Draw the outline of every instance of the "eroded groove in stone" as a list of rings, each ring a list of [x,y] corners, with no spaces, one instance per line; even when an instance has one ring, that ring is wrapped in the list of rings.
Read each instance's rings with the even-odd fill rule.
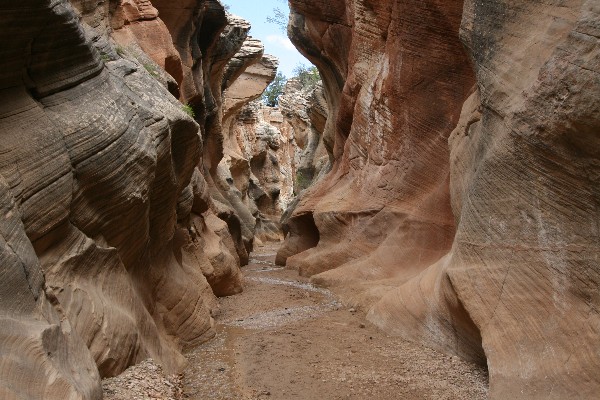
[[[109,1],[91,6],[88,2],[32,1],[3,3],[0,21],[2,49],[0,128],[0,168],[2,187],[2,246],[5,262],[0,317],[3,321],[2,335],[1,389],[3,398],[93,399],[101,397],[99,376],[114,376],[133,364],[149,357],[162,364],[166,372],[179,371],[185,362],[180,350],[210,338],[214,334],[211,314],[216,306],[215,296],[241,292],[239,246],[248,257],[244,242],[236,243],[232,225],[217,217],[220,209],[210,195],[212,179],[201,154],[223,135],[212,129],[211,118],[220,117],[220,94],[208,99],[203,96],[211,87],[220,90],[223,70],[244,41],[248,27],[244,21],[226,16],[222,5],[216,1],[177,2],[165,15],[166,24],[157,15],[165,3],[145,1]],[[170,36],[181,28],[197,25],[202,35]],[[200,127],[172,95],[191,102]],[[228,202],[231,221],[240,220]]]
[[[293,0],[290,38],[321,69],[330,112],[324,136],[334,162],[332,172],[302,196],[288,224],[312,213],[320,238],[317,246],[296,255],[287,254],[299,238],[291,233],[283,247],[281,259],[323,285],[333,286],[349,302],[371,309],[367,318],[388,331],[489,366],[491,398],[593,398],[600,390],[600,381],[589,373],[597,369],[600,357],[593,344],[598,341],[598,296],[589,291],[598,286],[598,166],[598,103],[598,8],[590,1],[555,4],[540,2],[406,1],[398,2]]]
[[[542,1],[402,0],[291,0],[290,38],[319,69],[323,81],[306,90],[299,80],[290,79],[276,109],[262,105],[257,99],[275,77],[278,63],[250,33],[248,20],[229,14],[218,0],[55,0],[6,0],[0,7],[0,395],[8,399],[101,399],[100,378],[117,375],[131,365],[151,357],[167,373],[177,373],[186,364],[182,351],[213,337],[218,298],[243,292],[241,269],[255,246],[286,238],[274,260],[329,288],[351,306],[368,311],[367,319],[388,332],[489,367],[491,398],[596,398],[600,392],[599,363],[600,145],[600,68],[598,47],[600,10],[594,0],[555,2]],[[274,311],[273,320],[298,313],[306,316],[339,303],[324,307]],[[249,282],[285,287],[289,283],[257,277]],[[257,260],[267,266],[254,272],[291,271]]]

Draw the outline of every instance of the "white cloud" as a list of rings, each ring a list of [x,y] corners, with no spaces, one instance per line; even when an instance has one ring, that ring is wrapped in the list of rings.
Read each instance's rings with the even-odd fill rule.
[[[289,50],[295,50],[295,47],[287,37],[280,35],[270,35],[266,37],[267,41],[267,42],[275,44],[285,48]]]

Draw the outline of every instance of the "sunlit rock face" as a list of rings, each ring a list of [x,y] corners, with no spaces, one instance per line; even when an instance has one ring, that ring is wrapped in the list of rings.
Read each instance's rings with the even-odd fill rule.
[[[0,253],[3,263],[0,291],[0,343],[0,397],[4,399],[101,399],[100,377],[116,375],[130,365],[149,357],[161,363],[168,372],[180,371],[185,362],[181,350],[214,336],[212,313],[216,307],[216,296],[241,292],[239,248],[244,249],[235,212],[229,207],[230,218],[220,218],[223,208],[216,205],[209,156],[219,150],[213,116],[221,116],[219,99],[224,68],[244,41],[248,25],[228,16],[219,1],[103,1],[7,1],[0,5],[0,98],[0,208],[2,212]],[[173,95],[189,101],[196,114],[196,122]]]
[[[308,187],[323,172],[329,168],[329,157],[322,138],[328,114],[328,108],[323,89],[322,82],[318,82],[305,88],[298,78],[293,78],[287,81],[283,94],[279,99],[279,109],[284,118],[282,130],[289,131],[297,146],[296,159],[295,193],[299,193]]]
[[[221,128],[223,136],[223,150],[224,156],[218,166],[217,180],[222,194],[232,205],[241,217],[244,241],[253,245],[257,237],[260,245],[262,235],[261,220],[263,219],[254,199],[250,193],[257,181],[252,172],[254,165],[252,160],[257,151],[258,139],[253,129],[245,130],[239,120],[243,109],[261,96],[266,87],[273,81],[278,67],[278,60],[274,57],[264,54],[264,45],[258,40],[248,36],[238,52],[227,65],[222,83],[223,95],[223,112]],[[273,234],[278,235],[276,226]]]
[[[315,86],[304,87],[301,81],[295,77],[287,82],[283,93],[279,100],[279,107],[284,120],[281,129],[285,136],[293,138],[295,152],[293,167],[293,192],[296,196],[290,201],[286,202],[287,207],[281,218],[281,228],[287,239],[277,253],[276,261],[277,265],[284,265],[288,257],[310,247],[314,247],[318,241],[318,236],[302,235],[301,232],[305,225],[296,218],[291,218],[297,206],[304,195],[306,189],[324,176],[331,169],[331,159],[323,139],[329,111],[322,82],[317,82]],[[307,216],[311,222],[311,216]]]
[[[491,398],[596,398],[600,393],[599,359],[600,323],[599,309],[599,175],[600,71],[598,43],[600,7],[592,1],[553,3],[542,2],[406,1],[399,2],[291,0],[293,12],[289,30],[292,41],[318,65],[324,77],[330,113],[325,136],[334,160],[333,171],[302,198],[291,219],[291,231],[283,250],[308,250],[287,259],[287,263],[321,284],[336,286],[346,299],[370,310],[368,318],[385,330],[489,366]]]
[[[269,241],[280,241],[287,229],[286,216],[293,208],[296,196],[311,183],[328,164],[329,158],[322,142],[322,134],[327,116],[327,107],[321,85],[303,88],[297,79],[289,79],[283,94],[279,99],[278,107],[269,107],[256,100],[275,76],[277,63],[272,57],[266,56],[252,61],[252,49],[259,49],[251,38],[230,62],[225,76],[236,76],[233,72],[245,63],[250,64],[230,87],[225,79],[223,117],[224,147],[225,155],[219,166],[219,173],[229,184],[231,191],[237,195],[255,218],[256,226],[254,236],[255,243],[260,244]]]
[[[116,9],[112,12],[113,17],[110,22],[110,26],[112,30],[113,37],[118,40],[122,44],[127,44],[131,42],[138,43],[144,52],[149,56],[164,69],[169,64],[180,64],[181,60],[173,44],[171,37],[167,28],[163,21],[159,17],[159,13],[149,0],[124,0],[117,2]],[[173,71],[170,73],[181,80],[181,67],[178,72]]]
[[[353,300],[370,304],[396,285],[413,277],[438,260],[449,251],[456,230],[449,197],[449,153],[447,139],[458,121],[461,109],[475,82],[471,65],[458,36],[463,4],[456,1],[440,5],[434,2],[292,1],[292,14],[289,29],[291,39],[318,67],[323,78],[329,117],[324,127],[323,142],[333,161],[331,172],[304,193],[289,222],[291,234],[280,255],[290,256],[319,242],[315,248],[287,259],[287,264],[298,268],[303,275],[315,275],[315,281],[352,288]]]
[[[223,162],[223,173],[233,189],[252,212],[256,219],[255,242],[259,244],[269,241],[281,241],[282,234],[279,219],[294,195],[295,141],[288,135],[289,131],[280,130],[283,124],[283,118],[277,109],[265,106],[258,100],[245,105],[231,122],[228,153]]]
[[[465,5],[461,36],[474,62],[478,89],[464,105],[460,122],[450,138],[452,206],[457,224],[457,232],[448,261],[448,276],[458,298],[480,330],[491,374],[491,392],[495,398],[594,398],[600,395],[600,376],[596,372],[600,366],[600,314],[600,269],[598,263],[600,252],[600,135],[600,46],[600,5],[593,1],[556,3],[500,1],[484,5],[469,0]]]

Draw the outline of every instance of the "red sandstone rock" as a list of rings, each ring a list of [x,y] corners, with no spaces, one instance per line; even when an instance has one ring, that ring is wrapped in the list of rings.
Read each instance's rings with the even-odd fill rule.
[[[205,87],[220,86],[221,81],[210,74],[213,58],[220,57],[219,52],[216,48],[220,39],[220,34],[228,24],[228,19],[221,3],[217,0],[151,0],[170,33],[173,43],[179,54],[181,60],[182,80],[176,78],[180,88],[182,102],[193,104],[197,111],[197,117],[204,118],[204,113],[211,113],[216,111],[212,92],[209,92],[209,98],[203,99]],[[221,61],[219,68],[223,68],[227,62],[235,53],[235,46],[233,54],[229,53]],[[249,25],[243,29],[249,29]]]
[[[160,68],[161,52],[173,54],[168,34],[149,2],[104,2],[100,4],[74,0],[75,11],[66,0],[49,4],[36,0],[1,4],[0,66],[0,207],[5,217],[1,224],[0,256],[2,263],[0,294],[0,342],[3,356],[0,361],[0,397],[8,399],[100,399],[100,376],[116,375],[132,364],[151,356],[168,371],[178,371],[185,365],[181,350],[214,336],[211,313],[216,307],[215,295],[238,293],[241,288],[237,250],[229,224],[217,217],[202,163],[204,116],[199,115],[200,126],[183,111],[182,104],[168,93],[172,82]],[[191,38],[182,54],[191,54],[193,48],[219,42],[225,14],[221,3],[199,0],[187,15],[191,26],[202,20],[202,44]],[[123,50],[111,45],[113,31],[139,29],[146,34],[132,36],[135,42]],[[201,55],[225,65],[229,53],[208,45]],[[201,88],[214,86],[206,74],[185,75]],[[156,66],[141,47],[157,46]],[[197,112],[215,106],[195,97]],[[209,68],[203,60],[194,60],[196,66]]]
[[[295,156],[295,145],[292,138],[286,136],[286,132],[280,131],[277,126],[281,127],[283,119],[277,110],[263,105],[259,102],[251,102],[242,109],[230,125],[230,135],[227,148],[227,153],[222,163],[224,176],[241,196],[242,200],[255,215],[256,221],[255,241],[260,244],[269,241],[278,241],[282,239],[281,229],[278,221],[293,196],[293,191]]]
[[[321,28],[331,22],[322,15],[333,17],[331,13],[319,14],[321,2],[293,1],[294,13],[290,30],[293,39],[309,57],[319,47],[327,55],[316,61],[324,79],[331,116],[323,136],[334,160],[332,172],[304,196],[295,212],[297,216],[312,214],[320,235],[319,246],[288,263],[299,268],[302,274],[312,275],[335,269],[318,277],[329,282],[376,280],[413,276],[437,260],[449,250],[455,232],[448,191],[449,170],[447,138],[458,120],[461,106],[474,82],[468,60],[458,39],[461,5],[458,1],[438,8],[428,2],[404,2],[395,4],[360,2],[351,7],[335,3],[334,10],[343,6],[344,12],[336,15],[336,47],[329,45],[331,31]],[[353,29],[348,28],[349,21],[353,21]]]
[[[295,192],[299,194],[303,190],[307,188],[320,174],[330,167],[328,154],[323,142],[322,137],[328,114],[328,109],[321,81],[312,87],[303,88],[297,78],[291,78],[286,84],[285,90],[279,100],[279,106],[284,117],[285,124],[283,130],[290,130],[298,149],[295,178]]]
[[[219,164],[219,172],[222,182],[228,182],[228,192],[238,198],[239,207],[244,207],[252,218],[243,222],[252,227],[253,239],[261,243],[268,240],[281,240],[280,227],[276,222],[281,214],[280,194],[290,187],[291,174],[281,173],[290,169],[283,166],[289,165],[292,159],[282,146],[282,138],[279,131],[265,120],[261,106],[254,102],[274,79],[279,61],[270,55],[263,56],[263,45],[255,39],[248,38],[240,50],[228,65],[223,83],[225,90],[223,96],[224,101],[222,126],[224,138],[224,157]]]
[[[294,12],[289,30],[293,41],[318,65],[325,82],[330,113],[324,137],[334,160],[332,172],[304,195],[290,220],[291,232],[279,257],[320,283],[336,287],[348,301],[369,309],[369,319],[388,331],[489,366],[491,398],[596,398],[600,393],[598,295],[598,201],[599,119],[598,6],[592,1],[560,3],[499,1],[479,2],[461,1],[405,1],[399,2],[291,0]],[[460,30],[470,61],[457,39]]]
[[[597,398],[600,392],[598,243],[600,91],[598,49],[600,10],[593,0],[566,3],[497,1],[484,3],[434,0],[401,2],[293,0],[291,37],[321,69],[329,118],[326,123],[309,111],[306,116],[321,133],[333,170],[302,195],[288,223],[289,236],[278,257],[323,284],[335,286],[347,301],[369,309],[369,319],[388,331],[489,366],[492,398]],[[229,62],[243,47],[249,26],[240,19],[229,17],[215,0],[72,2],[81,17],[65,2],[29,0],[0,5],[0,146],[0,259],[3,267],[0,273],[0,398],[99,399],[99,377],[117,374],[129,365],[150,356],[172,371],[182,367],[181,349],[213,336],[211,313],[217,296],[241,291],[239,268],[252,244],[254,214],[217,168],[231,148],[224,145],[223,91],[247,70]],[[260,202],[274,187],[269,175],[281,158],[274,148],[293,139],[269,117],[264,122],[279,129],[256,141],[246,157],[261,188],[252,197],[264,211],[276,207],[274,200]],[[167,89],[193,105],[199,125],[186,115]],[[123,56],[111,44],[110,34],[128,39]],[[309,145],[295,119],[294,140]],[[151,59],[175,78],[145,65]],[[249,137],[235,136],[241,150]],[[466,51],[457,40],[462,17],[461,33]]]

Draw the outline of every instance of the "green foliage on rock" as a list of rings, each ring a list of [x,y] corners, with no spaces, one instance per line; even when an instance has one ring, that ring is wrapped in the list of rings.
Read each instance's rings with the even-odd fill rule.
[[[305,90],[314,88],[315,86],[321,79],[318,69],[314,66],[307,66],[303,64],[298,64],[294,70],[294,76],[300,83],[303,89]]]
[[[144,68],[153,76],[156,77],[160,76],[159,75],[155,66],[149,63],[145,63],[143,64]]]
[[[299,170],[295,173],[293,193],[295,197],[308,188],[313,185],[315,178],[315,174],[314,167],[311,168]]]
[[[300,84],[303,91],[313,89],[321,79],[319,72],[315,66],[307,66],[303,64],[298,64],[293,71],[294,73],[293,79],[296,79]],[[278,106],[279,98],[283,93],[287,80],[285,76],[280,72],[278,72],[274,80],[263,93],[262,98],[263,103],[270,107],[274,107]]]
[[[182,105],[182,110],[193,119],[195,118],[195,112],[191,105],[187,104],[183,104],[185,105]]]
[[[298,190],[300,192],[310,186],[312,180],[308,175],[307,173],[300,171],[299,170],[296,174],[296,187]]]
[[[286,77],[280,72],[278,72],[275,77],[273,81],[267,88],[263,93],[262,97],[262,101],[268,106],[272,107],[276,107],[278,104],[279,97],[283,92],[286,82]]]

